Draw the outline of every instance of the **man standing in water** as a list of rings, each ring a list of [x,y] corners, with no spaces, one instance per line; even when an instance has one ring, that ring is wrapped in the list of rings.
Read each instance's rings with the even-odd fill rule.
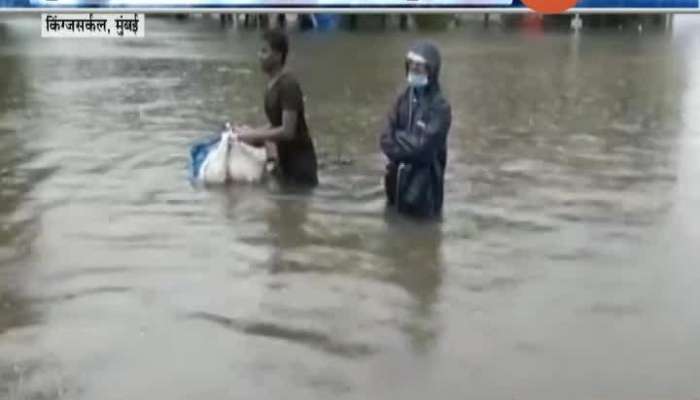
[[[285,69],[289,46],[288,36],[280,30],[270,30],[263,35],[264,44],[258,55],[261,67],[268,78],[264,99],[264,109],[269,123],[268,127],[252,128],[243,126],[234,128],[234,134],[240,140],[254,144],[264,142],[276,149],[277,157],[276,174],[283,183],[312,187],[318,184],[316,155],[313,142],[309,134],[305,116],[303,95],[297,79]]]
[[[451,123],[451,108],[447,100],[442,95],[439,83],[441,60],[438,48],[429,42],[421,42],[412,47],[407,54],[405,65],[408,86],[398,97],[389,115],[387,123],[380,140],[380,147],[388,159],[384,181],[388,205],[394,208],[401,213],[422,217],[436,217],[441,215],[443,203],[444,187],[444,176],[447,159],[447,137]]]

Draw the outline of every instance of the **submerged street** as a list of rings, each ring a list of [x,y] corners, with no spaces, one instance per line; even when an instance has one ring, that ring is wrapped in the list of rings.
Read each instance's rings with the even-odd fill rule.
[[[264,81],[254,56],[260,45],[260,32],[223,28],[209,20],[148,19],[143,40],[41,40],[38,14],[35,18],[3,16],[0,20],[0,398],[17,399],[423,399],[672,399],[691,399],[700,395],[696,372],[700,367],[700,247],[700,47],[697,17],[676,17],[673,34],[603,31],[547,33],[537,36],[463,27],[440,33],[381,31],[291,33],[291,66],[304,87],[309,126],[320,156],[320,186],[312,196],[291,195],[269,187],[236,187],[214,190],[192,186],[187,178],[189,144],[219,129],[224,121],[261,124]],[[443,55],[442,84],[452,106],[444,222],[434,227],[385,216],[381,179],[384,165],[376,141],[388,109],[402,81],[404,51],[414,39],[426,36],[438,43]]]

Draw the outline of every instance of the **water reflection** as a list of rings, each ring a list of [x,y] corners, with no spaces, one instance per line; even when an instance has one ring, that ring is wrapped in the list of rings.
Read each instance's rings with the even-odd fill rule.
[[[310,195],[291,192],[285,195],[281,193],[274,197],[271,205],[266,212],[267,228],[266,234],[271,238],[270,243],[272,250],[269,267],[270,273],[301,272],[312,263],[285,259],[285,254],[313,241],[309,236],[305,228],[308,218],[308,211],[310,199]]]
[[[0,183],[0,257],[0,334],[10,328],[30,324],[36,317],[21,295],[22,281],[27,273],[26,266],[22,263],[30,254],[32,240],[35,234],[35,227],[36,216],[24,207],[28,193],[31,191],[33,180],[43,178],[41,173],[23,168],[24,164],[32,160],[33,154],[26,148],[20,131],[14,122],[22,105],[20,63],[16,57],[5,55],[0,51]],[[3,25],[0,34],[0,49],[12,43],[5,34]]]
[[[63,394],[48,381],[56,377],[57,363],[44,355],[31,351],[33,340],[33,327],[41,321],[43,310],[26,290],[32,279],[32,258],[36,238],[39,234],[40,217],[36,212],[38,208],[32,197],[32,192],[36,185],[49,177],[54,170],[32,166],[38,155],[27,143],[32,132],[23,131],[22,116],[26,102],[26,85],[22,71],[24,66],[19,56],[8,54],[3,50],[19,43],[10,34],[8,28],[0,20],[0,355],[0,397],[14,399],[45,395],[52,399]],[[33,389],[27,389],[28,385],[33,385]]]
[[[385,217],[388,229],[383,239],[383,246],[387,259],[391,260],[392,270],[388,277],[388,281],[401,287],[411,296],[412,300],[408,308],[408,315],[401,328],[409,339],[412,347],[419,354],[429,352],[435,345],[439,335],[440,327],[439,312],[435,309],[439,301],[439,291],[442,281],[442,271],[445,267],[442,255],[442,227],[439,221],[422,222],[407,220],[390,211],[386,211]]]

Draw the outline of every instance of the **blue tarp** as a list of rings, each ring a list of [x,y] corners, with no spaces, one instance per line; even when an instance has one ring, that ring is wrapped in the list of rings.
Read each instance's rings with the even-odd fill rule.
[[[0,0],[0,7],[7,8],[13,7],[17,7],[28,8],[32,6],[29,1],[30,0]]]
[[[315,28],[319,30],[331,30],[337,28],[340,22],[341,16],[337,14],[314,14]]]

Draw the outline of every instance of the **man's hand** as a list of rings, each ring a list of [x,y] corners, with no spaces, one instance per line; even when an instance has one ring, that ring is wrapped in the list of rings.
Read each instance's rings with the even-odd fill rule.
[[[277,160],[278,156],[277,147],[276,143],[275,143],[271,141],[265,141],[265,146],[267,154],[267,159],[270,160]]]
[[[250,126],[245,124],[240,124],[242,125],[234,125],[232,130],[235,132],[235,131],[240,130],[252,130],[252,126],[251,128]]]
[[[246,135],[249,135],[253,130],[254,129],[249,126],[245,125],[236,125],[232,130],[232,138],[235,140],[240,140],[245,141],[246,139]]]

